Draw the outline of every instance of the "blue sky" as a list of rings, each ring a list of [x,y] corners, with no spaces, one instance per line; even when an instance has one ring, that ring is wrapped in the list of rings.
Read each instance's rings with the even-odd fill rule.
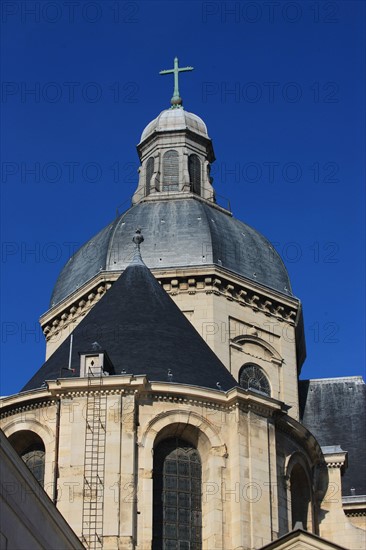
[[[294,293],[303,302],[308,356],[302,371],[302,378],[343,376],[364,374],[365,328],[364,305],[365,106],[365,2],[353,1],[154,2],[92,1],[65,2],[59,0],[35,2],[29,0],[2,2],[2,359],[1,394],[16,393],[43,362],[45,347],[37,319],[48,309],[52,287],[69,254],[113,219],[117,208],[121,212],[128,207],[137,182],[138,159],[135,147],[146,124],[168,105],[173,89],[172,77],[158,75],[159,70],[171,68],[175,54],[183,65],[193,65],[195,70],[180,79],[185,108],[204,118],[213,141],[217,160],[213,167],[214,185],[223,205],[229,198],[234,215],[260,231],[277,247],[289,271]]]

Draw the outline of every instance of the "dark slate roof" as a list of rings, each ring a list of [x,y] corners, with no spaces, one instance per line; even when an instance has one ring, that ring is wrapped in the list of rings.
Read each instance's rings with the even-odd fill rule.
[[[268,241],[258,232],[221,209],[193,197],[175,199],[171,198],[164,200],[142,202],[132,207],[94,237],[72,256],[61,272],[55,285],[51,299],[51,306],[60,302],[100,271],[123,271],[127,266],[133,254],[133,246],[131,236],[137,227],[141,227],[145,236],[144,251],[144,260],[149,269],[195,266],[217,265],[285,294],[291,295],[290,281],[285,267],[280,257]]]
[[[96,341],[108,354],[118,375],[124,369],[127,374],[146,375],[150,381],[168,381],[167,371],[171,369],[173,376],[173,383],[181,383],[217,389],[217,381],[225,391],[237,385],[236,381],[164,290],[141,260],[134,260],[103,297],[73,331],[72,367],[78,376],[80,372],[78,352],[84,352],[91,349],[91,344]],[[52,355],[25,386],[22,390],[28,390],[40,387],[44,381],[66,377],[70,371],[60,369],[67,367],[70,343],[70,336]]]
[[[302,420],[304,424],[313,434],[317,439],[321,446],[340,445],[343,450],[348,452],[348,468],[342,478],[342,494],[348,496],[352,487],[356,490],[355,495],[366,495],[366,424],[365,420],[366,398],[366,386],[361,377],[350,377],[319,380],[308,380],[300,381],[300,403]]]

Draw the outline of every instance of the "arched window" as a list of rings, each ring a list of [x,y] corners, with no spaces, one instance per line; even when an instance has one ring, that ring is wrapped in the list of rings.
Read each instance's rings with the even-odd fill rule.
[[[151,186],[151,179],[153,175],[154,169],[154,159],[155,158],[151,157],[147,160],[146,165],[146,196],[150,194]]]
[[[201,193],[201,163],[197,155],[193,154],[189,156],[188,165],[190,182],[193,193],[200,195]]]
[[[161,442],[154,451],[153,479],[154,483],[153,496],[154,501],[153,514],[153,550],[201,550],[202,546],[201,497],[201,486],[202,468],[199,453],[190,443],[177,438],[171,438]]]
[[[173,150],[169,150],[164,154],[163,159],[163,191],[177,191],[179,182],[179,156],[177,151]]]
[[[34,432],[27,430],[21,430],[16,432],[9,437],[9,441],[15,450],[25,463],[42,487],[44,483],[45,450],[45,449],[42,439]]]
[[[251,390],[267,396],[271,394],[269,381],[263,371],[258,365],[254,364],[246,364],[241,368],[239,376],[239,383],[241,387],[247,390]]]
[[[291,501],[291,518],[292,528],[294,528],[296,523],[301,523],[304,530],[308,530],[309,525],[307,524],[311,523],[311,510],[310,506],[311,500],[311,496],[309,482],[304,469],[300,464],[295,464],[291,470],[290,479]]]

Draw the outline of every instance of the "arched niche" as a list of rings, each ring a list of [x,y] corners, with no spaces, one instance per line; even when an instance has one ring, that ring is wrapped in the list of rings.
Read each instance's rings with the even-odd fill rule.
[[[313,488],[311,470],[309,463],[305,456],[301,452],[296,452],[291,455],[288,461],[286,469],[287,493],[289,528],[290,530],[294,529],[295,525],[300,526],[305,530],[312,532],[314,531],[314,517]]]

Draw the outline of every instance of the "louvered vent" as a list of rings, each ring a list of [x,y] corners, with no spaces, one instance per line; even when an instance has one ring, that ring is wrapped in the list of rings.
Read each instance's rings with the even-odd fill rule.
[[[200,195],[201,193],[201,163],[197,155],[193,154],[189,156],[189,160],[188,165],[191,189],[194,193]]]
[[[164,154],[163,159],[163,191],[178,191],[179,177],[179,156],[177,151],[173,150],[169,150]]]
[[[153,175],[154,169],[154,159],[155,158],[151,157],[147,160],[146,167],[146,196],[150,194],[151,186],[151,179]]]

